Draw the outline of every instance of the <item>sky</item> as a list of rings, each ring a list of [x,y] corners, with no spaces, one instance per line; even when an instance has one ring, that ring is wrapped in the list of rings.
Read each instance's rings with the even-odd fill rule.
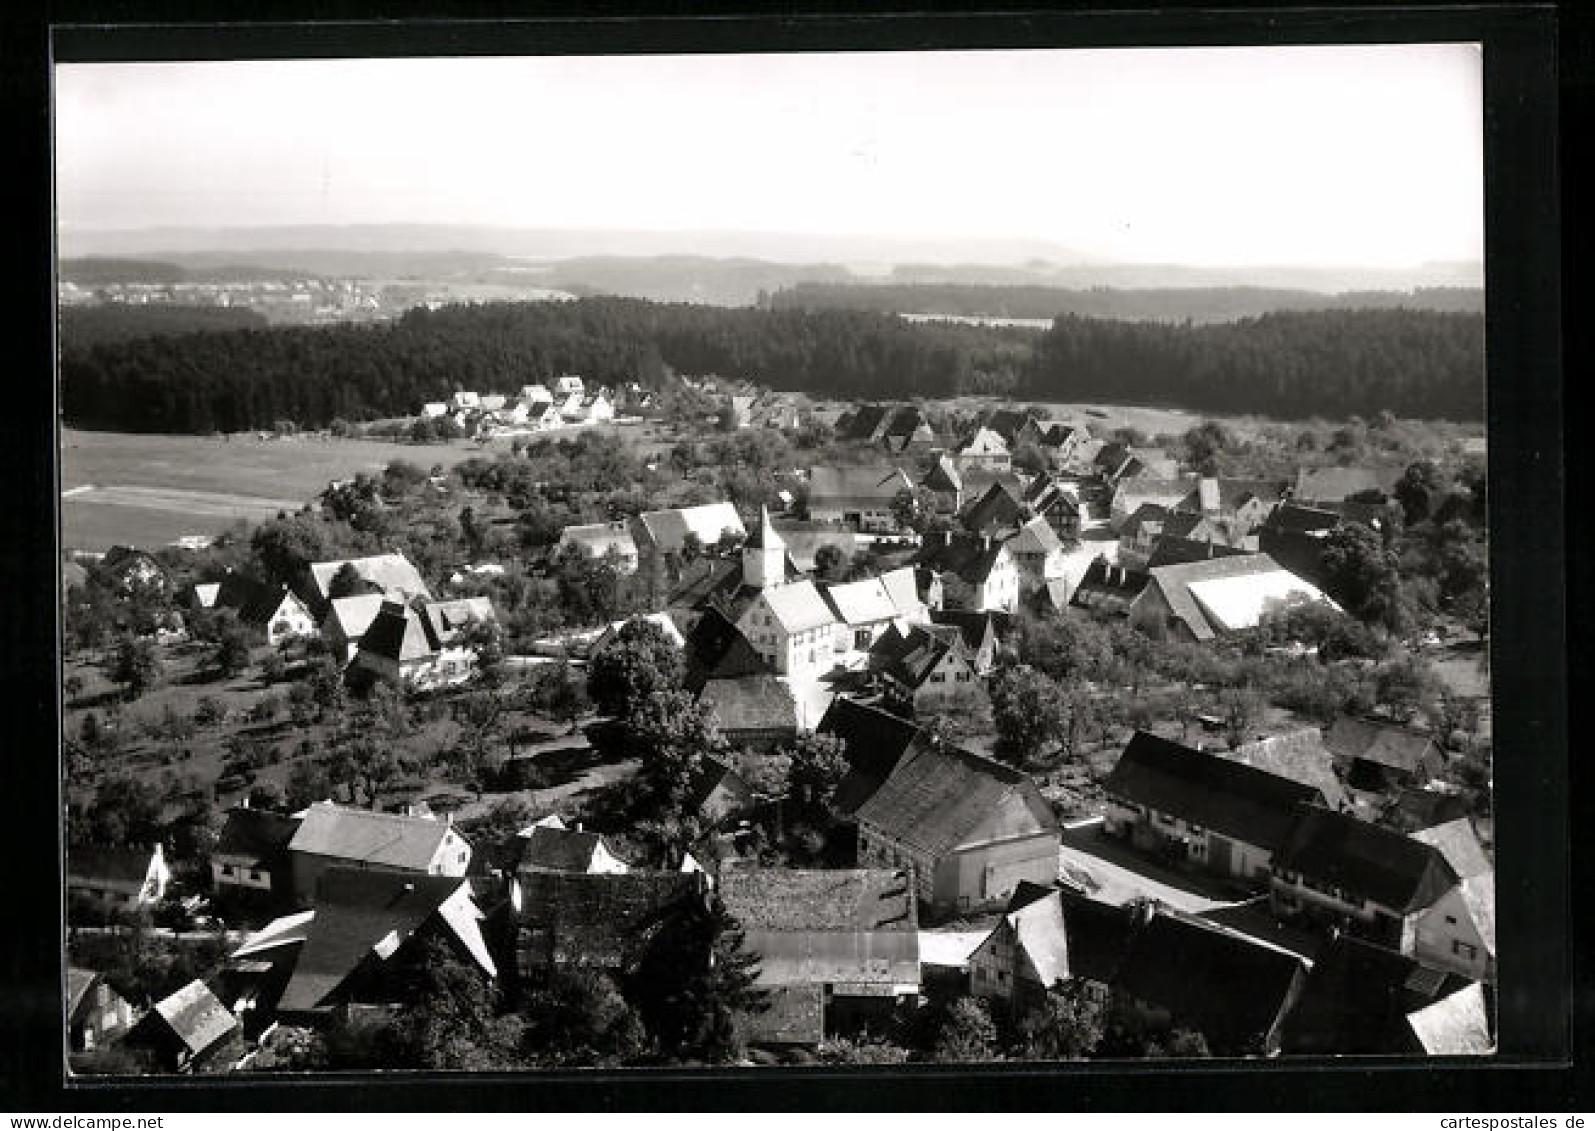
[[[55,69],[57,223],[65,230],[385,223],[464,224],[530,228],[772,232],[1043,241],[1087,260],[1204,265],[1402,266],[1483,258],[1482,73],[1477,45],[1440,45],[753,55],[260,61],[180,64],[68,64]]]

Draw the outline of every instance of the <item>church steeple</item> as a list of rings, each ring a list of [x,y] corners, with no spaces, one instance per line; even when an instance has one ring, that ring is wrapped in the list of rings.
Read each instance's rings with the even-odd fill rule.
[[[785,580],[786,544],[775,530],[770,520],[767,507],[761,506],[761,517],[759,526],[742,548],[744,582],[755,589],[781,585]]]

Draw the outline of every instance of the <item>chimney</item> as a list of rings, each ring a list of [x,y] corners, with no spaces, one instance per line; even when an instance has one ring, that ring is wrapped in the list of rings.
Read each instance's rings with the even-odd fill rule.
[[[579,820],[574,822],[574,831],[579,832],[583,832],[583,822]]]

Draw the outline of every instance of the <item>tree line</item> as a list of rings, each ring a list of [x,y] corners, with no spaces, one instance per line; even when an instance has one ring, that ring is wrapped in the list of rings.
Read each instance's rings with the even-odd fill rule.
[[[1416,288],[1412,291],[1362,291],[1331,294],[1299,289],[1245,286],[1142,288],[1097,287],[1069,288],[1039,284],[982,284],[960,283],[864,284],[808,280],[772,293],[764,301],[773,309],[842,309],[968,317],[1051,319],[1064,315],[1118,320],[1204,323],[1236,320],[1281,310],[1406,309],[1483,313],[1483,289],[1455,287]]]
[[[1227,324],[1191,326],[1062,317],[1047,331],[941,323],[919,324],[871,311],[735,309],[609,297],[554,303],[502,303],[415,310],[382,325],[231,330],[66,346],[61,362],[62,404],[69,425],[115,430],[203,433],[261,428],[287,418],[305,427],[405,415],[460,388],[503,392],[568,371],[601,383],[635,380],[657,388],[671,371],[746,376],[772,387],[827,396],[874,398],[1007,394],[1042,399],[1176,404],[1200,411],[1261,413],[1284,417],[1370,415],[1386,408],[1402,415],[1475,419],[1482,415],[1484,381],[1482,316],[1407,310],[1285,312]]]

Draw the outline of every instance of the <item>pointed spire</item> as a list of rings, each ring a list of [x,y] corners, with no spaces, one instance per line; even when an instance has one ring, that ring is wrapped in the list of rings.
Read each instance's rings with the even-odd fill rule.
[[[775,530],[771,522],[767,506],[761,505],[761,517],[759,526],[750,539],[746,544],[746,548],[753,549],[777,549],[786,547],[784,541]]]

